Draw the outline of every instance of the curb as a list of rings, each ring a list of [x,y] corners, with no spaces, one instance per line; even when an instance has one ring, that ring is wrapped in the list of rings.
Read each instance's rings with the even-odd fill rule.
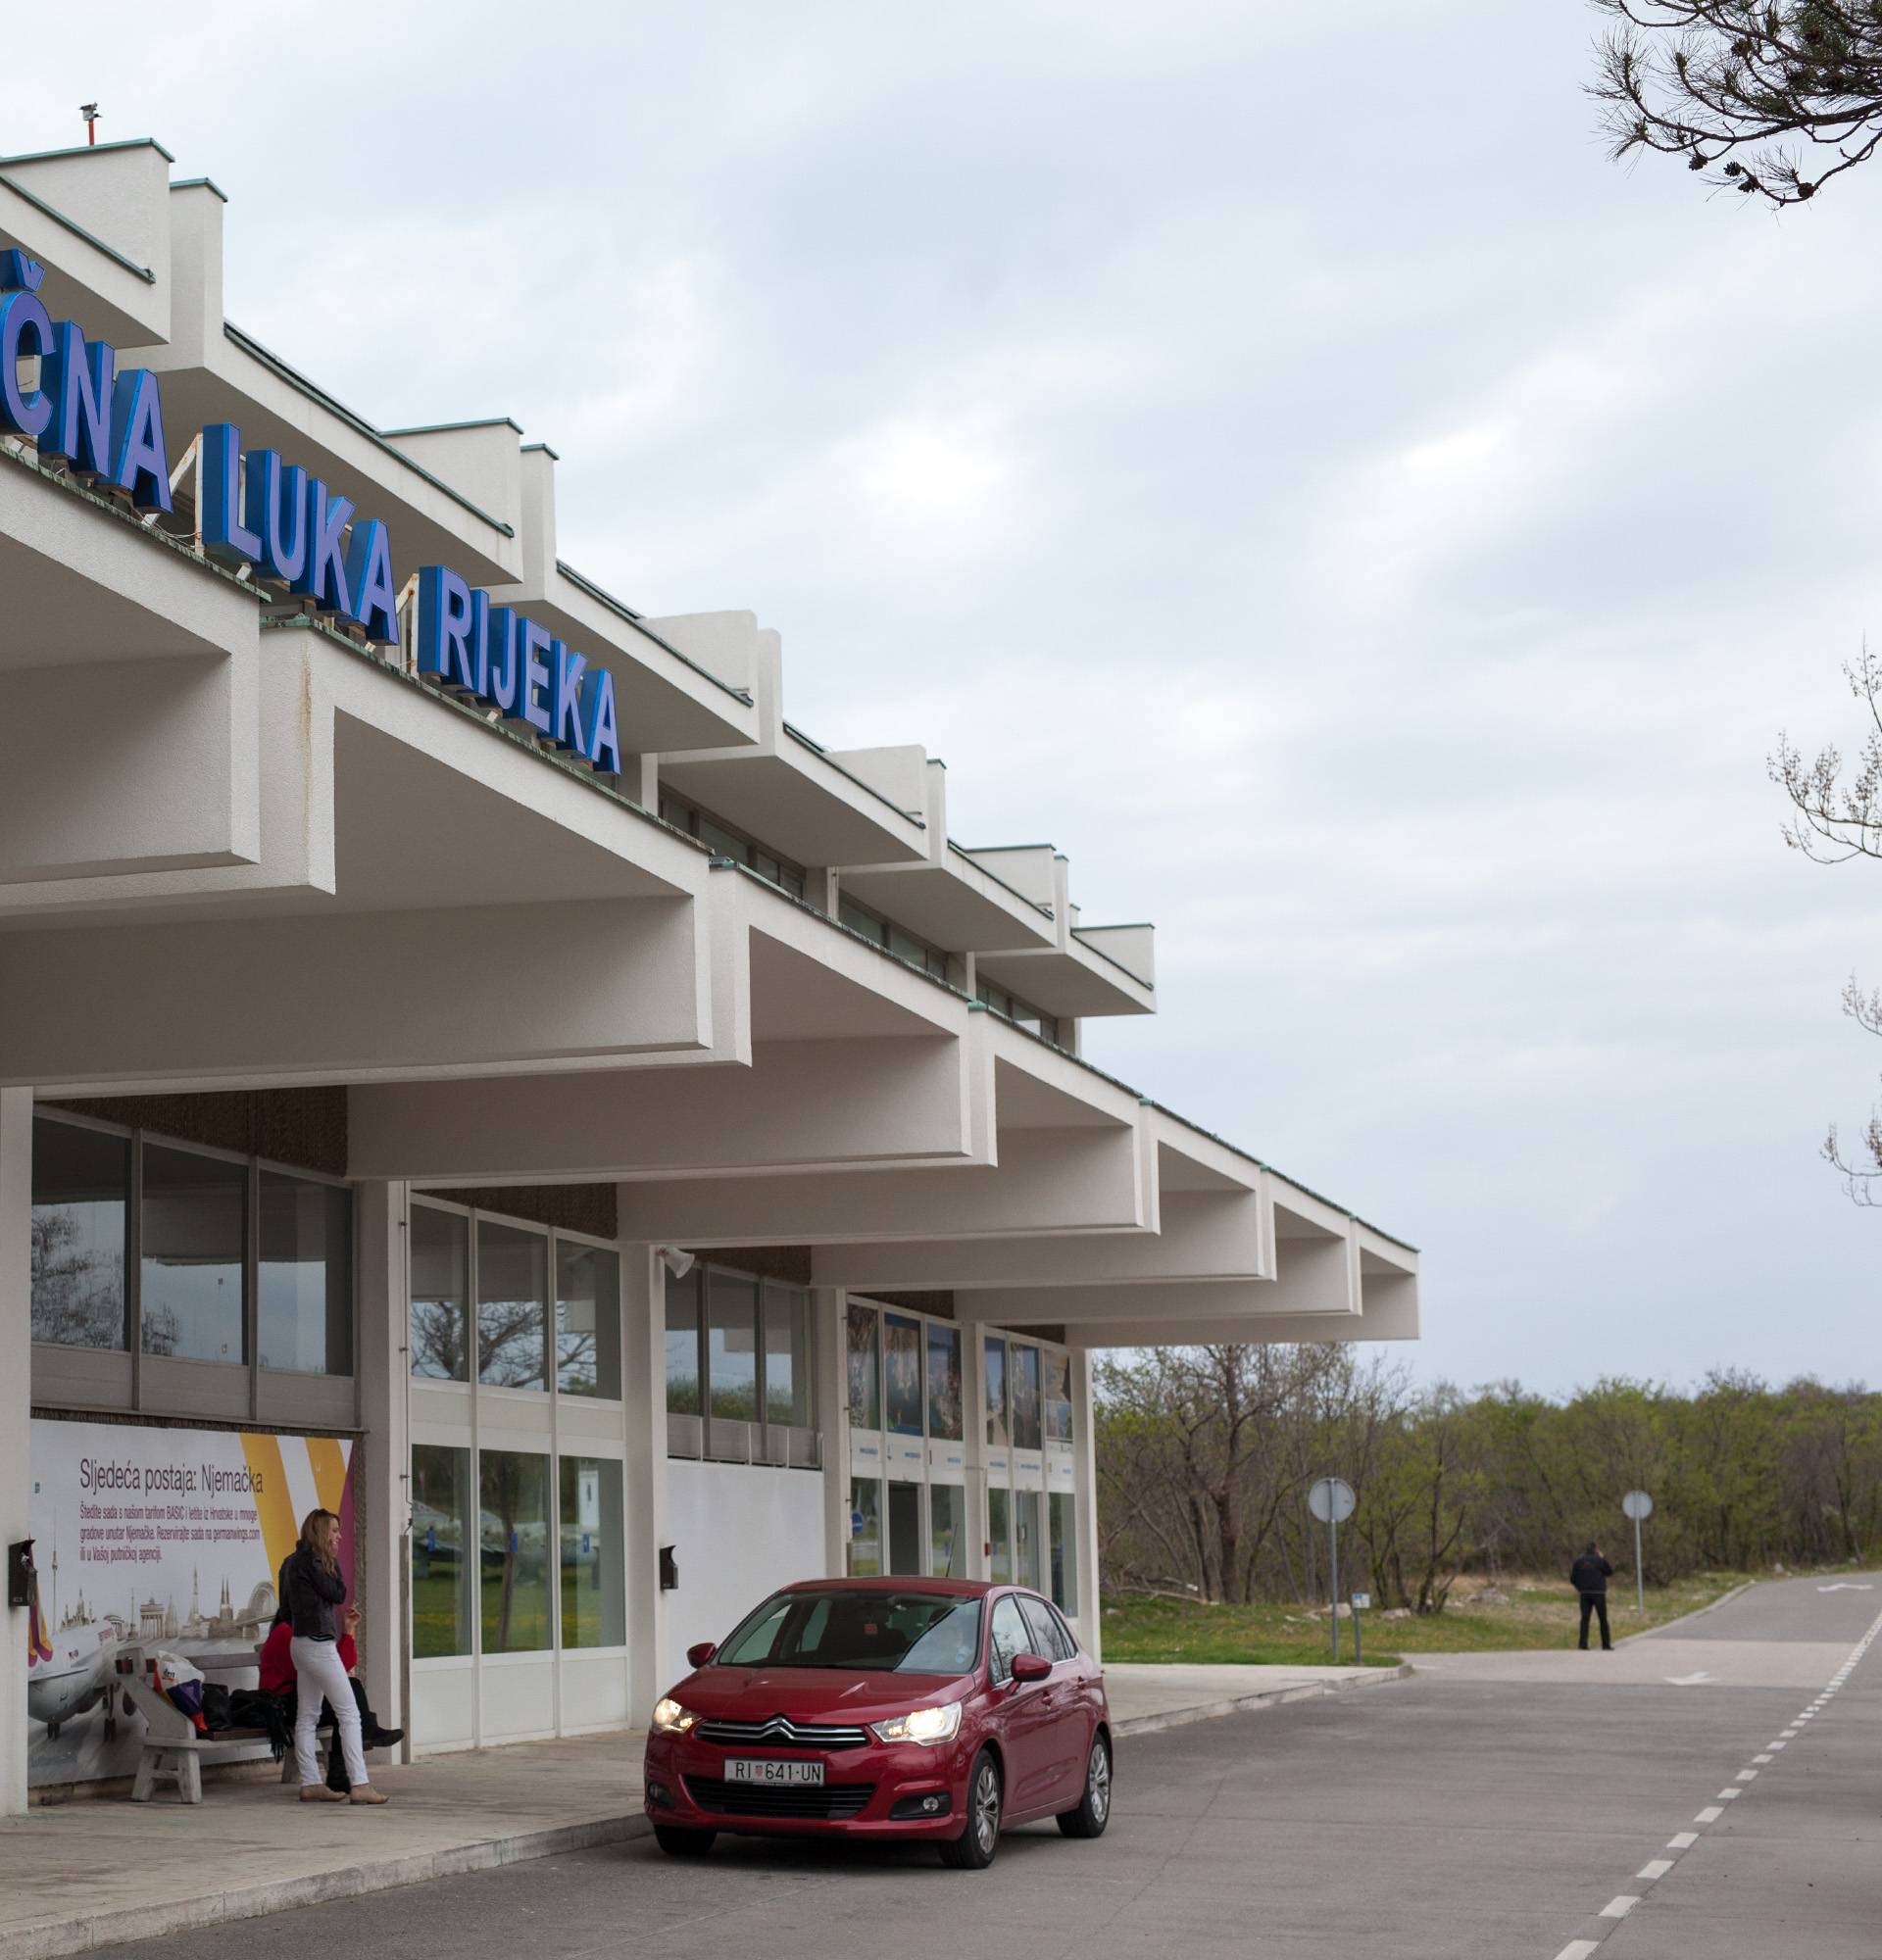
[[[164,1937],[182,1932],[324,1903],[651,1835],[651,1824],[638,1812],[492,1838],[189,1898],[0,1932],[0,1960],[50,1960],[120,1942]]]
[[[1336,1681],[1311,1681],[1284,1688],[1274,1688],[1163,1713],[1123,1719],[1113,1723],[1114,1734],[1119,1739],[1152,1734],[1196,1723],[1303,1700],[1323,1698],[1353,1690],[1410,1678],[1414,1670],[1410,1663],[1402,1662],[1393,1668],[1371,1668],[1362,1675]]]
[[[1755,1578],[1743,1582],[1714,1600],[1673,1621],[1622,1637],[1616,1645],[1621,1646],[1666,1634],[1695,1620],[1712,1613],[1750,1590],[1759,1581]]]

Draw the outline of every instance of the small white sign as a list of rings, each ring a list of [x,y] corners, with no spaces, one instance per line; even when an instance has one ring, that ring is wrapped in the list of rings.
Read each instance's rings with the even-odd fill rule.
[[[1371,1603],[1369,1592],[1356,1592],[1351,1595],[1351,1603],[1354,1610],[1358,1611],[1370,1609]]]

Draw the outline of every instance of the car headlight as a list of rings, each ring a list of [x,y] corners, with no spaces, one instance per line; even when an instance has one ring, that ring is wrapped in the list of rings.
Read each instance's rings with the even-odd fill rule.
[[[655,1706],[652,1715],[652,1728],[657,1733],[667,1735],[682,1735],[690,1732],[700,1719],[698,1715],[670,1697],[663,1697]]]
[[[962,1715],[962,1703],[954,1703],[924,1708],[869,1725],[876,1738],[885,1742],[909,1742],[931,1745],[951,1740],[958,1734]]]

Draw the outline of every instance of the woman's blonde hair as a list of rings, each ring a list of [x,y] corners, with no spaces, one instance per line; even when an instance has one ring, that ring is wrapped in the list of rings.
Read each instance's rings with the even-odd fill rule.
[[[316,1528],[322,1521],[330,1520],[337,1529],[339,1522],[337,1515],[323,1508],[317,1507],[306,1515],[300,1529],[300,1544],[311,1551],[329,1573],[337,1572],[337,1565],[331,1550],[322,1538],[317,1540]]]

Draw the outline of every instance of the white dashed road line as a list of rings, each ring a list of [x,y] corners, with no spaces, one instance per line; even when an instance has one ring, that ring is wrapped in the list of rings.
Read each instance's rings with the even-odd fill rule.
[[[1724,1804],[1748,1793],[1743,1787],[1758,1778],[1758,1766],[1771,1764],[1774,1754],[1802,1734],[1802,1726],[1823,1712],[1882,1632],[1882,1615],[1878,1615],[1819,1694],[1767,1746],[1767,1751],[1754,1755],[1753,1766],[1736,1771],[1733,1786],[1718,1791],[1716,1799],[1697,1813],[1693,1821],[1701,1827],[1715,1824],[1724,1814]],[[1573,1939],[1556,1956],[1556,1960],[1588,1960],[1599,1950],[1611,1923],[1599,1937]],[[1618,1925],[1641,1901],[1643,1894],[1618,1894],[1600,1911],[1599,1918]],[[1672,1871],[1676,1859],[1657,1858],[1649,1861],[1636,1875],[1636,1882],[1652,1886]],[[1665,1849],[1683,1853],[1698,1842],[1699,1832],[1689,1830],[1675,1834],[1667,1842]]]

